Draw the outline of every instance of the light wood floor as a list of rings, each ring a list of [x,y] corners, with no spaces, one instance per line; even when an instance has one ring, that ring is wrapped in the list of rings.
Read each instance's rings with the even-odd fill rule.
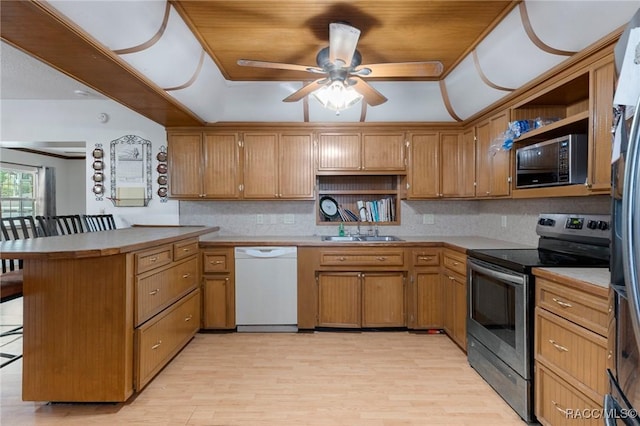
[[[464,353],[444,335],[413,334],[404,332],[370,332],[366,333],[318,332],[309,334],[281,333],[262,334],[246,333],[220,334],[200,334],[138,395],[125,404],[54,404],[21,401],[21,359],[0,370],[1,402],[0,424],[8,426],[41,425],[347,425],[520,425],[524,424],[499,396],[469,367]]]

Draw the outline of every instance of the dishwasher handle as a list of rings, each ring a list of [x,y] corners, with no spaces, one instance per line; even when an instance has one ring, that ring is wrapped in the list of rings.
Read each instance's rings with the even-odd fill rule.
[[[244,247],[242,248],[236,248],[235,251],[236,257],[266,258],[274,258],[287,256],[288,257],[294,257],[297,253],[297,247]]]

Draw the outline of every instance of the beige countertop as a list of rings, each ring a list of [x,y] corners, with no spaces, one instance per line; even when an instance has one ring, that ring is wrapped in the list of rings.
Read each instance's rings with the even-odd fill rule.
[[[515,248],[533,248],[530,246],[483,237],[471,236],[406,236],[396,235],[404,241],[386,242],[332,242],[322,241],[320,236],[241,236],[227,235],[223,236],[215,233],[211,233],[200,238],[201,247],[221,245],[246,246],[251,245],[263,246],[272,245],[276,246],[289,245],[302,246],[349,247],[366,245],[371,246],[382,246],[387,247],[400,246],[404,247],[421,245],[446,246],[464,251],[474,249]]]
[[[549,275],[553,276],[554,275],[564,278],[568,278],[573,280],[595,285],[601,287],[608,288],[610,283],[610,272],[608,268],[588,268],[554,267],[552,268],[533,268],[534,275],[539,271],[543,271],[544,276]]]
[[[154,245],[171,243],[183,239],[196,237],[220,230],[219,227],[177,226],[172,227],[150,226],[135,227],[104,231],[18,240],[0,242],[0,258],[17,258],[26,259],[33,258],[50,259],[95,257],[119,254],[147,248]]]

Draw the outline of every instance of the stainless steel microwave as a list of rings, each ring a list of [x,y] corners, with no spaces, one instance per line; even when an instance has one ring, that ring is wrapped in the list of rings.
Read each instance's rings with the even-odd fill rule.
[[[525,188],[564,185],[584,183],[587,176],[588,152],[588,140],[586,134],[572,134],[516,149],[516,188]]]

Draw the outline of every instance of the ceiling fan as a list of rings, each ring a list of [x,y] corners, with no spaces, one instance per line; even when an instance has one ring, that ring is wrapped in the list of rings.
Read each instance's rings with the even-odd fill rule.
[[[351,88],[361,95],[369,106],[375,106],[386,102],[387,98],[361,78],[366,77],[437,77],[443,72],[442,62],[436,61],[368,64],[360,67],[362,60],[360,52],[356,49],[360,34],[360,30],[345,23],[337,22],[329,24],[329,46],[320,50],[316,57],[317,67],[310,66],[241,59],[237,61],[237,65],[286,70],[301,71],[324,76],[306,85],[283,100],[285,102],[296,102],[319,89],[326,87],[342,90]]]

